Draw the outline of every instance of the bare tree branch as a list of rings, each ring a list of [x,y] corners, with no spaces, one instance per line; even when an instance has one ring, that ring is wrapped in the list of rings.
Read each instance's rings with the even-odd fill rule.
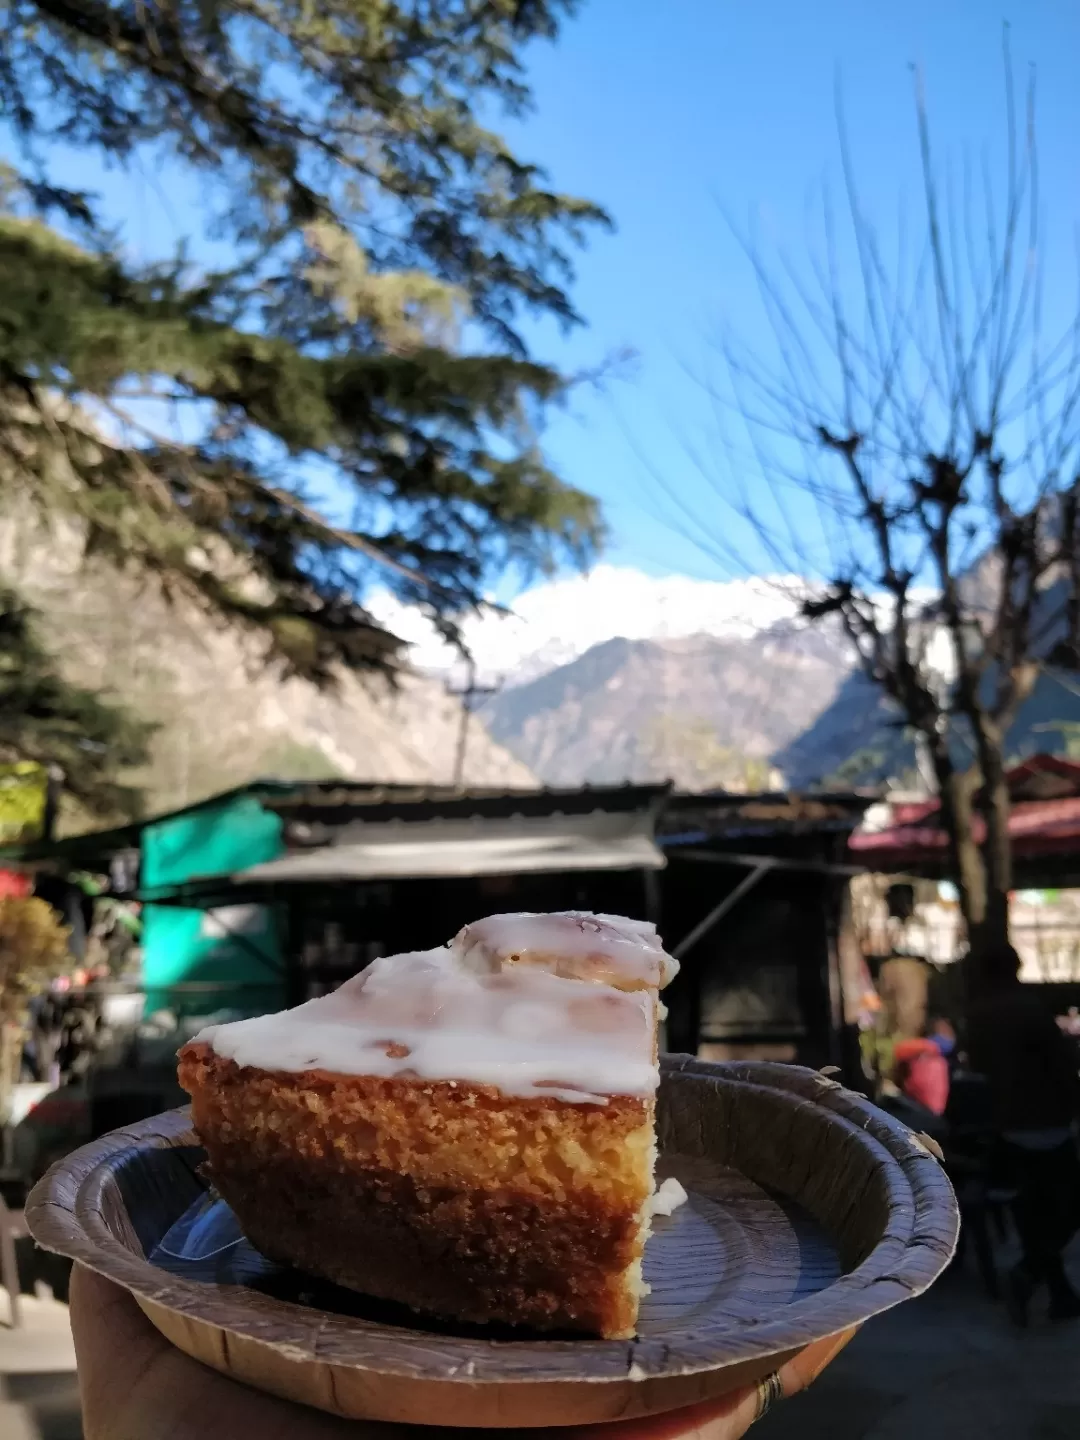
[[[1005,943],[1011,867],[1005,758],[1010,729],[1049,659],[1080,665],[1080,304],[1056,334],[1044,334],[1034,75],[1018,105],[1007,27],[1003,35],[1006,149],[999,195],[988,160],[980,171],[965,157],[959,170],[935,151],[923,76],[914,71],[914,103],[922,182],[922,211],[916,228],[902,212],[896,251],[887,253],[863,209],[841,96],[835,98],[845,211],[843,227],[826,189],[821,204],[821,244],[803,263],[765,254],[755,237],[728,222],[749,264],[771,341],[771,354],[725,336],[719,346],[723,383],[706,386],[722,440],[718,457],[697,456],[715,494],[750,527],[773,564],[808,581],[807,620],[838,619],[864,672],[898,705],[907,725],[924,739],[941,792],[973,948]],[[942,672],[929,663],[945,638],[951,659]],[[986,840],[974,844],[976,807],[985,811]],[[731,416],[741,424],[744,446],[730,441]]]

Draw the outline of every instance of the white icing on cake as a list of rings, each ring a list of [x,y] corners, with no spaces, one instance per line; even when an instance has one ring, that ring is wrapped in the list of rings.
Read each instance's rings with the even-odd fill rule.
[[[512,965],[529,965],[570,978],[609,984],[622,989],[649,987],[658,989],[668,984],[678,971],[678,962],[664,952],[654,924],[610,915],[575,912],[525,913],[494,915],[465,927],[450,945],[466,965],[483,970],[495,970]]]
[[[662,1182],[653,1195],[649,1203],[650,1215],[669,1216],[678,1208],[688,1200],[688,1194],[680,1182],[675,1177],[669,1177]]]
[[[659,1083],[654,1051],[657,1003],[655,988],[629,990],[554,973],[543,965],[511,963],[492,949],[512,930],[521,938],[521,921],[560,921],[565,917],[498,917],[467,928],[450,947],[380,959],[333,993],[279,1014],[205,1028],[195,1039],[243,1067],[290,1072],[317,1070],[343,1075],[411,1078],[490,1085],[509,1096],[557,1098],[572,1103],[598,1103],[613,1095],[648,1096]],[[658,975],[670,973],[654,928],[609,917],[573,916],[571,926],[530,924],[525,932],[543,946],[568,943],[570,958],[592,954],[599,943],[631,977],[641,978],[649,955]],[[595,919],[598,929],[581,925]]]

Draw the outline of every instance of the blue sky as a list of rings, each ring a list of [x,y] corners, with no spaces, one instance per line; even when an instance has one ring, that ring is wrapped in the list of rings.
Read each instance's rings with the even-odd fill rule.
[[[583,397],[548,429],[548,448],[568,477],[603,498],[613,533],[611,558],[661,573],[675,570],[714,579],[722,571],[694,545],[658,520],[665,507],[650,494],[649,468],[658,470],[708,527],[738,528],[686,452],[686,439],[707,455],[716,453],[711,407],[693,377],[707,375],[716,360],[708,339],[726,321],[753,344],[762,324],[746,262],[722,217],[725,209],[741,222],[756,212],[763,232],[797,256],[808,234],[807,206],[816,187],[840,182],[833,85],[840,79],[864,205],[887,233],[902,197],[919,204],[919,169],[912,97],[912,62],[925,74],[936,145],[956,155],[990,142],[993,159],[1004,156],[1002,22],[1009,19],[1015,69],[1022,84],[1028,63],[1036,65],[1041,181],[1048,240],[1046,310],[1070,306],[1075,297],[1075,250],[1080,207],[1080,7],[1069,0],[1026,0],[1004,12],[982,0],[911,0],[901,7],[854,0],[761,0],[684,0],[661,7],[648,0],[590,0],[555,50],[538,53],[532,71],[538,109],[515,139],[549,166],[561,185],[597,198],[617,217],[617,235],[596,242],[580,264],[576,299],[592,324],[561,351],[572,367],[627,344],[640,354],[636,375],[601,397]]]
[[[1074,298],[1074,247],[1080,215],[1080,126],[1080,6],[1073,0],[1021,0],[1010,14],[980,0],[909,0],[903,7],[858,0],[668,0],[588,0],[555,47],[537,47],[530,59],[536,110],[506,130],[520,153],[546,166],[558,188],[598,199],[614,215],[617,231],[595,239],[579,263],[575,300],[590,326],[565,339],[546,327],[534,334],[539,352],[570,370],[591,366],[610,353],[631,348],[638,359],[602,393],[582,389],[548,424],[544,442],[562,474],[603,501],[612,536],[606,559],[658,575],[678,573],[716,580],[731,571],[684,536],[650,476],[659,471],[703,529],[732,534],[749,570],[767,568],[688,453],[718,454],[711,407],[699,383],[716,363],[709,340],[723,322],[755,345],[763,325],[746,263],[722,216],[757,216],[762,232],[797,257],[808,236],[808,204],[823,181],[839,182],[833,84],[841,80],[864,204],[886,231],[902,197],[917,207],[920,193],[910,65],[917,62],[925,72],[936,144],[959,157],[963,145],[1003,154],[1001,23],[1008,18],[1018,76],[1033,62],[1038,74],[1041,184],[1051,250],[1046,259],[1046,311],[1071,308]],[[144,255],[160,253],[187,231],[191,186],[178,174],[87,176],[87,162],[73,159],[64,169],[104,191],[130,245]]]

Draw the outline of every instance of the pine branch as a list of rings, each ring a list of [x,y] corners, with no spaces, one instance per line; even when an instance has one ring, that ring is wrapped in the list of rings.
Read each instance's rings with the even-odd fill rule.
[[[365,579],[383,579],[452,633],[457,615],[482,605],[487,573],[507,564],[544,569],[562,555],[586,560],[600,536],[594,501],[562,484],[539,459],[527,423],[528,407],[556,398],[564,382],[550,369],[506,354],[457,356],[427,345],[394,355],[372,348],[313,354],[283,339],[239,329],[216,318],[218,295],[209,279],[190,285],[176,271],[129,272],[115,255],[88,255],[36,222],[0,220],[0,457],[7,456],[0,483],[46,512],[65,512],[83,525],[88,548],[124,567],[137,567],[231,620],[263,629],[272,653],[290,669],[325,682],[337,663],[392,666],[395,646],[351,598]],[[329,517],[296,480],[297,469],[315,462],[332,468],[378,526],[345,526]],[[199,438],[182,441],[136,408],[139,393],[188,407]]]

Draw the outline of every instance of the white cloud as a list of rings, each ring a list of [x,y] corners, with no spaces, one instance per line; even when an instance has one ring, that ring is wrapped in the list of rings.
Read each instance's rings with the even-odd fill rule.
[[[594,645],[617,636],[631,639],[684,637],[696,634],[745,637],[795,614],[807,587],[795,577],[761,577],[723,582],[704,581],[678,575],[656,578],[629,567],[601,565],[585,576],[575,576],[544,583],[520,594],[509,616],[490,614],[466,619],[462,630],[483,678],[520,683],[575,658]],[[457,671],[460,662],[455,651],[443,643],[422,615],[381,589],[368,597],[367,606],[377,619],[411,645],[413,662],[422,669],[445,672]]]

